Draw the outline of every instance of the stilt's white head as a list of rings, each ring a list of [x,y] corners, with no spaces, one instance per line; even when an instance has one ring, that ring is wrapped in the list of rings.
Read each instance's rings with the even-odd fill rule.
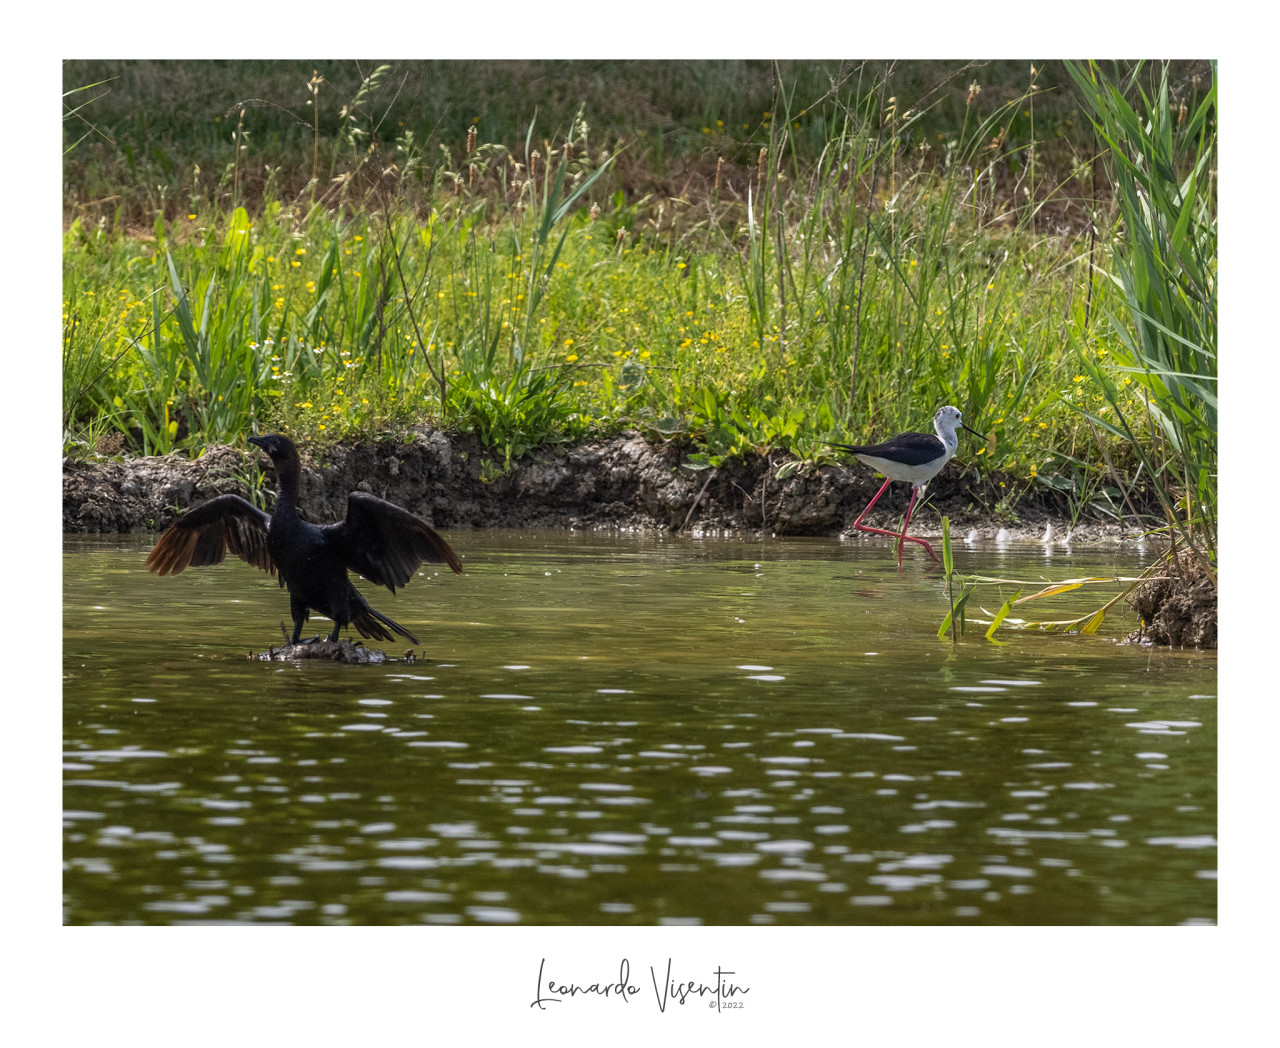
[[[934,417],[935,430],[952,455],[958,447],[957,428],[962,428],[977,436],[982,436],[963,423],[961,413],[957,407],[946,405],[939,408]]]

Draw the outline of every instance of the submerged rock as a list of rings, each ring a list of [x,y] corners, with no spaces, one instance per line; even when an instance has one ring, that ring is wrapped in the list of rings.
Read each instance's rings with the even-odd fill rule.
[[[360,664],[381,664],[393,661],[382,651],[365,647],[362,643],[344,639],[339,641],[315,640],[270,649],[250,657],[263,661],[294,661],[308,659]],[[412,660],[411,651],[405,658]]]

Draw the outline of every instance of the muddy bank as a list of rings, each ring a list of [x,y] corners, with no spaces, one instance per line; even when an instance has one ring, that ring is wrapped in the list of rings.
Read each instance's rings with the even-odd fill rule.
[[[880,485],[870,470],[858,465],[796,465],[788,452],[750,456],[715,469],[696,471],[683,466],[691,447],[680,442],[651,443],[635,433],[571,446],[549,445],[514,462],[508,472],[472,437],[422,429],[401,438],[327,448],[316,456],[303,447],[302,511],[310,519],[323,523],[344,518],[349,491],[364,490],[410,509],[441,529],[490,528],[648,528],[708,533],[834,536],[846,532]],[[225,492],[251,497],[249,479],[263,458],[229,446],[213,446],[196,460],[181,456],[63,463],[63,527],[66,532],[163,531],[182,510]],[[1032,489],[1000,513],[997,508],[1015,482],[952,460],[930,485],[928,502],[913,515],[912,534],[938,536],[942,514],[950,517],[955,536],[993,536],[1004,529],[1014,538],[1040,539],[1051,524],[1058,542],[1068,534],[1070,508],[1047,488]],[[1166,585],[1159,592],[1143,590],[1144,639],[1162,644],[1216,646],[1216,591],[1206,595],[1203,587],[1184,600],[1178,587]],[[910,487],[895,483],[880,500],[865,522],[880,527],[895,527],[906,507]],[[1073,542],[1114,542],[1135,533],[1113,525],[1088,524],[1071,531]],[[1161,634],[1159,608],[1167,600],[1181,601],[1168,614],[1174,632]],[[1200,623],[1193,628],[1175,628],[1182,616]],[[268,472],[265,488],[274,490],[274,478]]]
[[[683,466],[691,448],[677,441],[654,444],[635,434],[570,446],[549,445],[516,461],[508,472],[473,438],[423,429],[401,439],[330,447],[316,456],[303,447],[302,510],[311,520],[328,521],[345,517],[347,493],[364,490],[402,505],[443,529],[557,527],[586,529],[615,527],[834,536],[847,529],[880,485],[870,470],[859,466],[805,466],[778,479],[779,468],[795,461],[788,452],[752,456],[715,469],[696,471]],[[197,460],[178,454],[162,457],[63,463],[63,527],[66,532],[163,531],[179,512],[222,493],[250,497],[249,478],[264,458],[229,446],[212,446]],[[1018,519],[994,515],[1008,479],[979,473],[952,460],[930,486],[928,503],[913,516],[912,533],[937,534],[942,513],[951,517],[953,528],[993,535],[1003,526],[1014,536],[1040,537],[1047,522],[1065,533],[1067,512],[1047,490],[1028,492],[1014,508]],[[910,494],[908,485],[892,485],[866,522],[885,527],[900,519]],[[1119,527],[1077,527],[1077,539],[1094,540],[1122,536]],[[266,488],[274,489],[274,478],[268,473]]]

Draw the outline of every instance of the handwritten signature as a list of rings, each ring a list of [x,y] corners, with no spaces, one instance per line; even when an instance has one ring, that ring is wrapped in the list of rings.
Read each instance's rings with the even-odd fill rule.
[[[729,980],[736,972],[717,967],[713,973],[714,983],[707,983],[697,979],[677,979],[672,976],[672,959],[668,958],[664,977],[660,983],[655,969],[650,965],[649,972],[655,1000],[660,1011],[664,1013],[672,1000],[682,1006],[693,1000],[706,1003],[718,1011],[744,1007],[744,1001],[734,999],[750,993],[750,988]],[[566,981],[545,976],[546,958],[541,958],[535,997],[530,1006],[545,1011],[548,1003],[559,1003],[579,997],[597,997],[618,1000],[628,1004],[642,993],[642,988],[631,982],[631,966],[628,958],[621,959],[617,980],[585,982]]]

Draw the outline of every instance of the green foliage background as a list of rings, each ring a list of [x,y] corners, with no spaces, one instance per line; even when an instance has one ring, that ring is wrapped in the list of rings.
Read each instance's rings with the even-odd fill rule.
[[[1028,63],[784,63],[724,62],[330,63],[75,62],[65,66],[64,440],[71,454],[190,451],[272,428],[318,443],[428,422],[479,435],[500,468],[540,444],[632,429],[689,441],[691,465],[712,465],[752,450],[789,449],[807,461],[824,457],[824,440],[861,440],[925,426],[939,403],[955,403],[989,443],[970,452],[981,465],[1067,495],[1076,513],[1118,517],[1151,485],[1183,521],[1199,520],[1216,483],[1215,420],[1167,407],[1186,394],[1182,362],[1149,348],[1168,271],[1133,262],[1133,235],[1144,213],[1129,185],[1168,185],[1175,260],[1196,244],[1194,300],[1216,302],[1216,84],[1209,63],[1090,66]],[[1197,335],[1169,337],[1198,364],[1199,394],[1216,382],[1216,307],[1196,314]],[[1143,158],[1141,127],[1154,121],[1161,158]],[[1130,113],[1108,124],[1098,99]]]

